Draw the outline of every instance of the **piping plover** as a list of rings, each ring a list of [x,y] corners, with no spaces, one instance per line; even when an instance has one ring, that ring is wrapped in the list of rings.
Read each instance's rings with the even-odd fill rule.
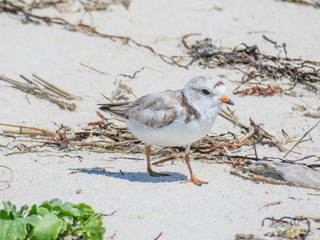
[[[150,149],[151,145],[169,146],[185,146],[185,161],[188,167],[190,174],[190,179],[186,182],[192,182],[197,185],[207,183],[196,178],[191,168],[189,156],[190,147],[192,143],[204,137],[210,131],[221,108],[223,103],[234,105],[231,99],[224,95],[226,87],[223,82],[212,77],[206,76],[201,76],[190,79],[182,90],[167,90],[163,92],[148,94],[132,102],[120,103],[101,104],[100,109],[113,114],[125,120],[128,127],[131,132],[144,143],[146,144],[145,151],[147,162],[147,170],[151,176],[159,176],[168,174],[154,172],[151,168],[150,157]]]

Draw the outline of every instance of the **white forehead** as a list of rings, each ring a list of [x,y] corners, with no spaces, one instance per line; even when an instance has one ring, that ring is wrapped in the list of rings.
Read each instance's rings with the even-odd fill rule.
[[[203,88],[207,88],[213,90],[217,89],[219,91],[225,91],[225,86],[223,82],[222,81],[210,76],[197,76],[199,77],[195,77],[189,80],[187,84],[188,85],[192,88],[198,89]]]

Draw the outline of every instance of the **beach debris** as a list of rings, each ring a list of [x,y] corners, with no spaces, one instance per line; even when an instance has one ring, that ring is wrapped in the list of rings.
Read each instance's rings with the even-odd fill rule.
[[[253,163],[248,166],[248,171],[261,175],[275,175],[280,177],[286,182],[296,186],[305,186],[312,187],[320,189],[320,171],[308,167],[304,164],[293,163],[289,162],[283,162],[269,161],[259,160],[261,161],[250,162]]]
[[[283,158],[274,159],[266,157],[262,158],[258,158],[258,154],[254,143],[253,144],[256,158],[251,158],[243,156],[236,156],[228,155],[229,158],[232,159],[234,168],[230,172],[230,173],[249,180],[265,182],[272,184],[291,185],[315,189],[320,190],[320,164],[316,163],[320,161],[320,156],[314,155],[306,156],[301,159],[295,160],[288,160],[286,158],[298,144],[302,143],[304,138],[320,123],[319,120],[313,127],[303,134],[303,135],[294,145],[290,150],[286,150],[286,153]],[[308,159],[310,160],[314,159],[312,163],[308,164],[304,163],[298,163]],[[258,132],[264,133],[256,124],[255,125]],[[284,130],[282,134],[287,135]],[[273,139],[271,135],[269,139]],[[270,142],[276,141],[274,140]]]
[[[263,219],[261,229],[258,230],[256,234],[251,234],[239,233],[235,235],[235,240],[287,240],[289,239],[294,240],[319,239],[320,235],[319,227],[319,223],[313,219],[319,219],[319,218],[299,216],[297,217],[288,217],[286,216],[279,219],[274,218],[270,217]],[[270,224],[266,224],[266,221],[270,221]]]
[[[240,121],[240,120],[237,115],[236,117],[235,111],[231,110],[227,105],[226,107],[228,111],[227,111],[223,109],[219,112],[219,115],[242,129],[245,133],[245,134],[240,140],[240,142],[248,139],[252,137],[258,141],[262,143],[267,144],[271,146],[276,146],[279,150],[284,151],[286,151],[282,146],[285,142],[278,139],[274,136],[262,128],[261,124],[256,124],[252,119],[252,118],[249,119],[250,123],[250,126]]]
[[[137,100],[137,96],[134,93],[132,89],[124,80],[121,79],[117,81],[116,85],[116,89],[113,91],[112,92],[112,100],[118,101],[125,100],[123,101],[127,101],[129,100],[129,96],[127,95],[133,95]]]
[[[318,169],[320,165],[313,161],[311,164],[306,165],[301,163],[297,163],[298,160],[278,159],[267,157],[259,158],[256,150],[255,145],[259,143],[264,143],[277,147],[281,150],[286,151],[282,146],[283,143],[267,132],[261,126],[250,119],[250,126],[243,124],[229,108],[229,112],[225,111],[226,117],[243,129],[242,136],[236,135],[230,132],[218,135],[208,135],[191,146],[193,157],[207,163],[220,163],[229,164],[233,166],[231,173],[246,179],[254,181],[261,181],[273,184],[281,184],[320,189],[320,175]],[[3,129],[3,136],[14,137],[14,141],[8,144],[7,148],[12,150],[17,149],[20,151],[8,153],[7,154],[17,154],[35,152],[39,152],[41,148],[45,147],[73,150],[84,150],[96,152],[106,152],[127,154],[132,153],[143,153],[143,147],[140,141],[131,134],[126,127],[119,126],[111,122],[99,112],[97,112],[99,120],[90,122],[74,129],[70,127],[62,125],[57,125],[57,130],[47,130],[28,126],[0,123],[0,126],[15,128],[19,130]],[[150,154],[162,154],[165,158],[155,162],[152,164],[162,164],[166,162],[182,159],[181,152],[182,148],[177,147],[173,148],[154,148]],[[255,157],[236,155],[231,152],[244,146],[252,146],[255,150]],[[307,159],[313,159],[320,160],[319,156],[314,155],[305,157],[299,160],[302,162]],[[30,143],[32,146],[26,146],[25,143]],[[311,133],[310,129],[305,135]]]
[[[261,84],[261,81],[271,79],[277,80],[286,77],[292,81],[292,89],[297,83],[301,83],[314,91],[319,91],[320,73],[319,68],[320,62],[289,58],[287,57],[286,44],[281,45],[285,53],[285,57],[262,54],[256,45],[249,46],[244,43],[240,44],[233,49],[227,48],[219,47],[212,43],[212,39],[207,38],[203,40],[197,41],[193,45],[189,46],[186,41],[188,37],[201,34],[195,33],[184,35],[181,40],[183,45],[188,51],[188,56],[170,56],[160,53],[150,46],[139,42],[129,37],[102,33],[97,30],[96,27],[83,23],[81,19],[79,23],[72,23],[60,17],[43,16],[31,13],[34,7],[23,8],[20,1],[7,0],[0,3],[0,10],[12,14],[19,15],[24,17],[23,22],[25,23],[29,22],[37,24],[43,22],[49,24],[56,24],[64,26],[67,30],[84,32],[93,36],[97,36],[108,39],[121,41],[124,45],[131,44],[134,46],[144,48],[165,62],[172,65],[187,69],[193,62],[197,62],[202,66],[210,68],[221,67],[228,67],[238,70],[244,74],[239,86],[243,84],[247,84],[251,81],[256,80],[255,84]],[[119,0],[125,7],[129,6],[131,0]],[[239,66],[249,66],[251,71],[240,70]],[[190,59],[191,56],[191,60],[188,65],[181,64],[181,60]],[[274,44],[278,50],[280,49],[275,42],[264,36],[264,39]],[[107,0],[91,0],[98,4]],[[86,1],[79,1],[85,4]],[[90,11],[90,7],[85,10]]]
[[[161,235],[162,237],[163,232],[160,232],[154,240],[156,240],[160,239]]]
[[[63,109],[72,111],[76,109],[76,104],[68,101],[73,100],[77,97],[73,95],[50,83],[41,78],[35,74],[31,74],[35,79],[31,80],[22,75],[19,76],[27,82],[27,83],[20,82],[9,78],[3,75],[0,75],[0,80],[4,81],[13,85],[17,88],[21,90],[34,95],[42,99],[46,99],[51,102],[55,103]]]
[[[97,69],[88,65],[83,63],[78,63],[82,66],[85,67],[94,71],[100,74],[106,75],[108,75],[106,76],[111,75],[107,73]]]
[[[320,1],[318,0],[282,0],[280,1],[286,2],[298,4],[304,5],[308,5],[313,7],[316,8],[320,8]]]
[[[298,84],[304,84],[310,91],[318,92],[320,88],[320,62],[301,59],[302,58],[288,58],[287,55],[286,44],[279,45],[265,36],[264,39],[274,44],[278,51],[282,50],[286,54],[282,58],[280,52],[277,56],[269,55],[262,53],[256,45],[249,46],[243,42],[233,49],[222,47],[212,43],[212,39],[206,38],[204,40],[200,40],[190,45],[186,42],[188,37],[200,34],[196,33],[194,34],[188,34],[182,37],[182,43],[191,59],[189,63],[184,67],[188,67],[195,62],[202,66],[207,68],[226,67],[237,70],[243,73],[241,80],[238,87],[233,91],[239,94],[246,95],[246,94],[267,96],[271,96],[278,92],[277,90],[270,85],[265,89],[263,86],[264,81],[286,79],[290,79],[290,87],[284,90],[280,89],[285,92],[291,90]],[[247,85],[252,84],[257,85],[253,88],[247,88],[239,91],[240,85]],[[240,69],[244,67],[245,65],[246,69]]]
[[[265,157],[261,158],[244,156],[228,155],[229,158],[233,167],[230,171],[231,174],[241,177],[241,178],[258,182],[262,182],[279,185],[288,185],[320,190],[320,164],[318,164],[320,156],[314,155],[309,155],[297,160],[288,160],[281,158],[277,158]],[[308,159],[310,163],[306,164]]]
[[[13,134],[26,135],[35,136],[39,135],[44,136],[55,136],[57,132],[53,131],[47,130],[34,127],[20,125],[10,124],[0,123],[0,126],[5,126],[19,128],[19,130],[3,130],[3,133],[7,135]],[[27,129],[29,130],[26,130]]]
[[[304,116],[312,118],[320,118],[320,107],[317,109],[310,109],[306,111],[303,115]]]
[[[285,154],[284,158],[286,158],[288,155],[298,144],[302,142],[302,141],[313,129],[317,127],[320,122],[320,119],[314,126],[303,134],[303,135],[290,150]]]
[[[244,96],[245,95],[249,95],[266,96],[272,96],[279,92],[274,88],[269,85],[271,84],[268,84],[268,86],[266,88],[257,86],[249,88],[247,88],[243,90],[239,91],[233,91],[233,94],[238,95]]]
[[[34,9],[42,9],[51,7],[54,8],[60,12],[65,13],[69,12],[90,11],[97,11],[108,10],[109,7],[113,5],[123,5],[127,10],[132,0],[40,0],[30,1],[20,0],[22,1],[14,0],[9,1],[14,5],[18,6],[24,10],[28,11],[32,11]]]

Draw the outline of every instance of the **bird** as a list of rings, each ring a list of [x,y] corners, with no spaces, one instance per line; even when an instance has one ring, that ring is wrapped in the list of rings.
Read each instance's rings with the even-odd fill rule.
[[[208,182],[197,179],[191,168],[189,155],[191,143],[201,139],[210,131],[223,104],[235,105],[233,101],[225,95],[226,87],[221,80],[211,76],[198,76],[190,79],[181,90],[168,90],[161,92],[148,94],[134,101],[103,104],[99,104],[99,109],[112,114],[125,121],[130,132],[145,144],[144,150],[147,162],[147,170],[150,175],[154,177],[159,176],[165,176],[169,174],[152,171],[150,159],[151,146],[156,145],[170,147],[176,146],[185,147],[184,159],[190,174],[190,179],[185,182],[191,182],[199,186]]]

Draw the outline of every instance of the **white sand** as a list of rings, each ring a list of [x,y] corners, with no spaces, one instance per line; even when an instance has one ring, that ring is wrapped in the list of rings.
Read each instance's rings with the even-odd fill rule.
[[[17,205],[38,203],[55,198],[76,203],[84,201],[105,214],[116,213],[103,219],[107,229],[106,238],[115,235],[113,239],[155,239],[162,232],[160,239],[233,239],[236,233],[257,233],[264,218],[303,215],[320,217],[320,196],[318,191],[301,188],[254,183],[229,174],[230,166],[192,161],[193,170],[200,179],[209,181],[208,185],[197,187],[192,184],[180,184],[189,177],[186,165],[179,161],[153,168],[158,171],[169,172],[171,177],[151,178],[146,171],[146,163],[142,154],[126,155],[115,161],[111,161],[114,155],[79,151],[54,150],[50,148],[45,152],[3,156],[13,151],[2,147],[0,163],[13,168],[15,178],[9,188],[0,191],[0,200],[9,200]],[[229,80],[240,80],[242,76],[239,72],[226,69],[204,69],[195,64],[188,70],[167,64],[146,49],[125,45],[120,42],[65,30],[62,26],[41,24],[22,24],[18,16],[0,13],[0,73],[17,80],[20,74],[30,77],[35,73],[54,84],[82,98],[76,101],[78,108],[75,112],[64,111],[46,100],[41,100],[17,90],[4,82],[0,82],[0,122],[55,129],[53,122],[73,127],[96,120],[97,103],[105,101],[99,92],[109,96],[115,88],[114,79],[117,74],[131,74],[145,66],[152,67],[144,70],[127,83],[137,96],[162,90],[180,88],[192,77],[200,75],[210,75],[222,78],[228,84],[228,94],[236,104],[235,109],[240,118],[247,123],[250,116],[258,123],[264,123],[265,128],[280,138],[282,128],[291,136],[301,136],[316,123],[317,119],[303,117],[302,113],[291,111],[295,103],[317,109],[320,105],[319,94],[312,93],[299,86],[295,89],[304,97],[276,96],[270,98],[258,97],[240,97],[231,94],[236,85]],[[319,41],[320,9],[270,0],[260,1],[253,0],[197,1],[190,0],[162,1],[134,0],[128,11],[121,6],[113,6],[112,11],[94,12],[84,18],[86,24],[93,24],[102,33],[128,36],[141,43],[152,46],[156,51],[168,55],[181,55],[183,51],[180,40],[183,35],[191,33],[202,33],[198,40],[209,36],[214,40],[221,40],[223,46],[232,47],[244,42],[250,45],[257,44],[262,52],[269,54],[278,54],[272,45],[261,38],[263,34],[276,41],[287,44],[288,57],[301,57],[305,59],[319,61],[320,55]],[[291,159],[313,154],[320,155],[320,126],[311,133],[313,140],[299,145],[300,156],[290,155]],[[60,16],[75,23],[81,19],[82,13],[59,13],[52,9],[34,11],[40,15]],[[212,131],[217,134],[229,131],[239,131],[219,116]],[[259,145],[258,152],[260,156],[284,157],[277,149]],[[110,74],[106,77],[78,64],[83,63]],[[5,145],[13,140],[0,135],[0,143]],[[254,153],[252,148],[243,148],[238,154]],[[98,167],[110,167],[107,172],[89,170]],[[262,208],[266,204],[280,200],[281,204]],[[70,174],[73,169],[88,169],[88,171]],[[84,158],[60,157],[65,154]],[[212,7],[223,7],[221,12]],[[122,177],[120,169],[125,173]],[[291,147],[293,142],[285,147]]]

